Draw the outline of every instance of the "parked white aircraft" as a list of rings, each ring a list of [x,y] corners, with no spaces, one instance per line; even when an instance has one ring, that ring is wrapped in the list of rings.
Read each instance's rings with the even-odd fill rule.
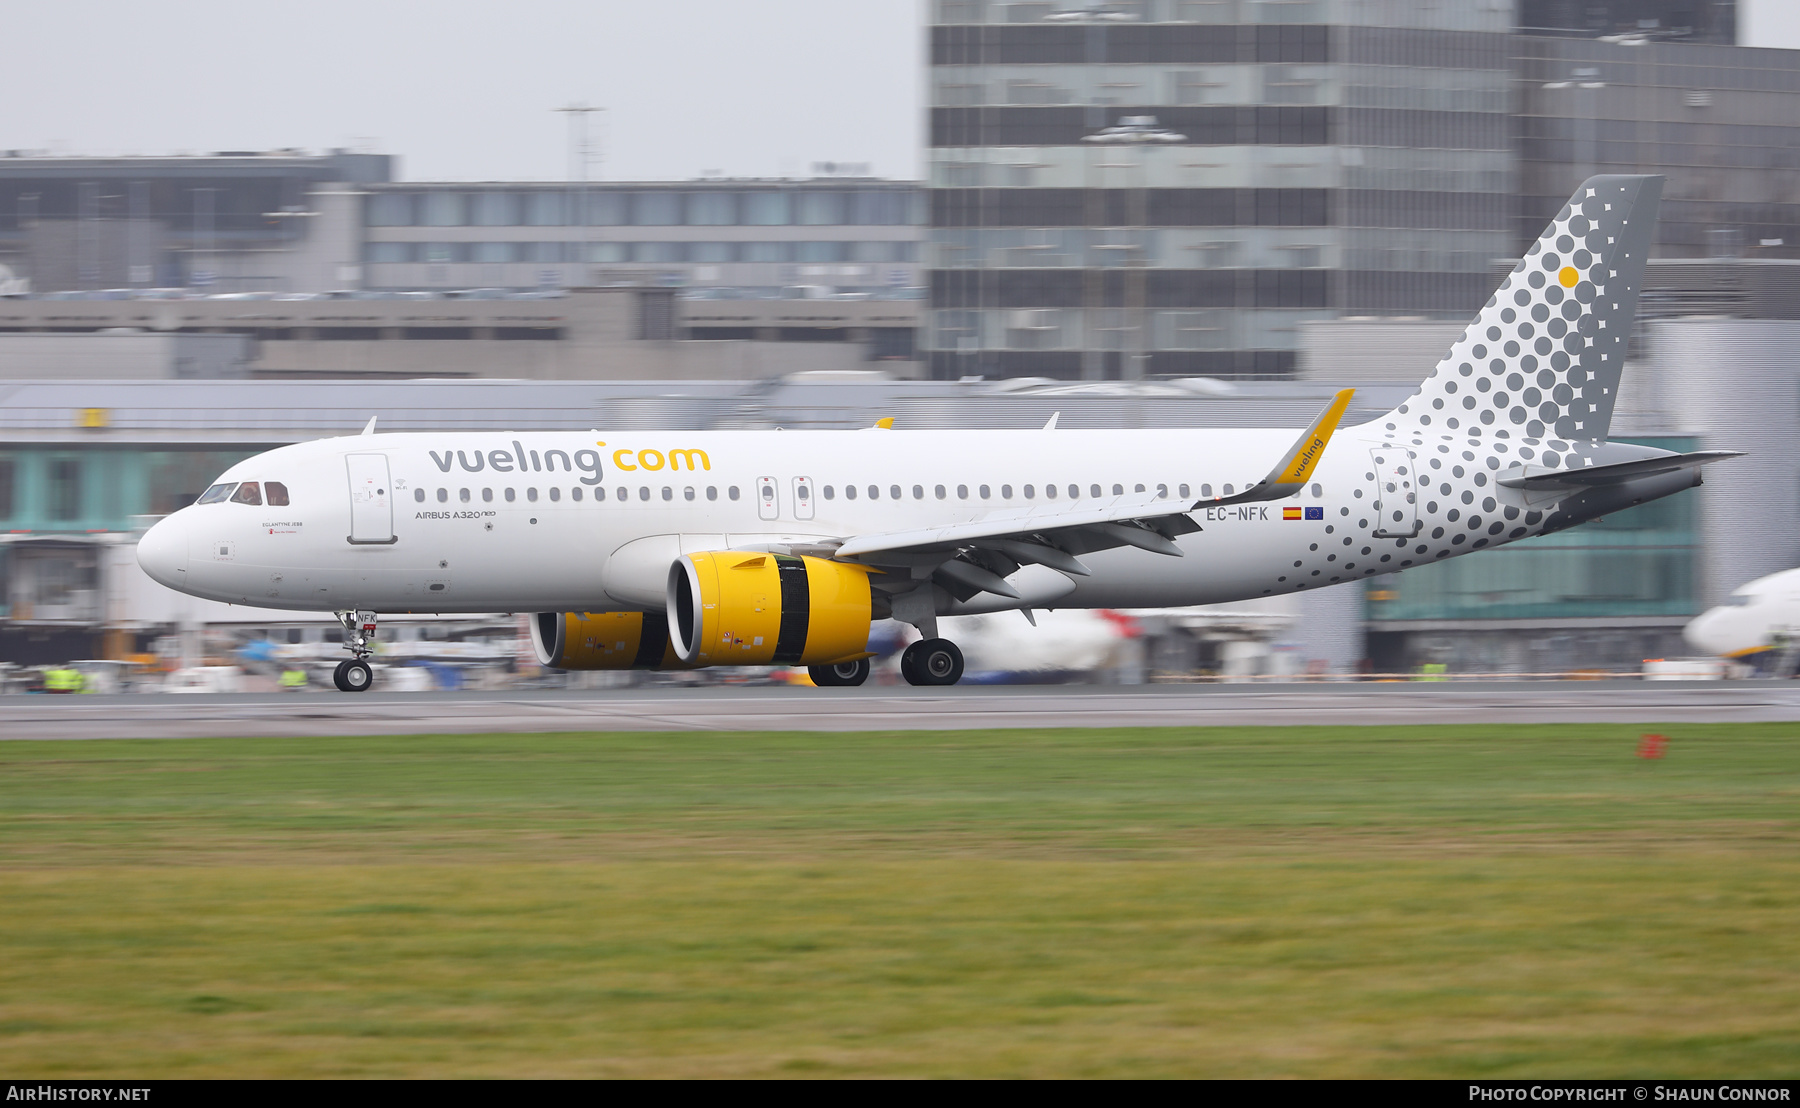
[[[1734,591],[1724,604],[1706,611],[1688,624],[1683,635],[1691,645],[1712,655],[1749,660],[1770,651],[1790,652],[1800,645],[1800,569],[1791,569],[1750,581]],[[1787,668],[1788,659],[1777,660],[1777,672]]]
[[[156,580],[191,594],[235,603],[335,612],[348,631],[339,688],[364,690],[377,612],[531,612],[540,660],[567,669],[803,663],[819,685],[858,685],[866,678],[870,621],[893,616],[926,636],[906,651],[902,670],[913,684],[953,685],[964,669],[960,650],[936,633],[939,616],[1013,609],[1162,607],[1231,601],[1355,581],[1545,533],[1701,483],[1698,467],[1729,453],[1680,454],[1606,441],[1663,179],[1599,176],[1581,187],[1415,395],[1383,418],[1337,432],[1352,393],[1342,391],[1307,430],[1173,430],[1029,431],[855,431],[372,434],[281,447],[232,467],[195,504],[160,521],[139,544],[139,561]]]

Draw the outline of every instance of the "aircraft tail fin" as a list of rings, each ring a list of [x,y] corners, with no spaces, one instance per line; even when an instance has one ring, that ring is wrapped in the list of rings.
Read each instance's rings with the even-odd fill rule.
[[[1589,178],[1577,190],[1416,393],[1382,421],[1388,429],[1426,429],[1438,433],[1535,439],[1604,440],[1608,434],[1664,182],[1661,176],[1602,175]]]

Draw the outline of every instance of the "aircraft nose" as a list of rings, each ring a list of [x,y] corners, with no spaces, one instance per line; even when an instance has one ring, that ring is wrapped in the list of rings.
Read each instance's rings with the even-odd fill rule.
[[[182,522],[170,516],[154,524],[139,540],[137,554],[139,564],[146,574],[159,583],[171,588],[185,591],[189,559],[187,539]]]
[[[1732,647],[1724,633],[1722,613],[1717,609],[1712,609],[1693,619],[1683,630],[1683,637],[1689,645],[1709,655],[1720,655],[1728,652]]]

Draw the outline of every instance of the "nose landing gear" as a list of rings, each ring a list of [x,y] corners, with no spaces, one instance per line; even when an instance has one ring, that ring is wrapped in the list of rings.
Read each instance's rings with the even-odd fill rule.
[[[377,629],[377,615],[371,611],[339,611],[334,614],[345,630],[345,649],[352,653],[353,658],[339,664],[335,669],[333,678],[335,686],[342,692],[360,692],[368,690],[373,682],[372,668],[366,659],[373,654],[373,643]]]
[[[343,661],[335,668],[333,680],[336,687],[342,692],[358,692],[367,690],[372,683],[373,676],[372,669],[368,663],[360,659]]]

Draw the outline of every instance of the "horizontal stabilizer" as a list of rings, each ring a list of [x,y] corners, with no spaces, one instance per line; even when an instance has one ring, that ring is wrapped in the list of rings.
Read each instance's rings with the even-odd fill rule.
[[[1531,466],[1516,467],[1497,478],[1497,483],[1505,487],[1533,491],[1576,490],[1616,484],[1684,469],[1691,469],[1745,454],[1740,451],[1717,450],[1665,455],[1599,466],[1571,469],[1553,469]]]
[[[1302,488],[1315,470],[1337,426],[1347,409],[1354,394],[1355,389],[1345,389],[1338,392],[1332,401],[1310,427],[1303,432],[1277,466],[1263,479],[1243,492],[1227,497],[1200,500],[1193,505],[1194,509],[1275,500],[1291,496]]]

